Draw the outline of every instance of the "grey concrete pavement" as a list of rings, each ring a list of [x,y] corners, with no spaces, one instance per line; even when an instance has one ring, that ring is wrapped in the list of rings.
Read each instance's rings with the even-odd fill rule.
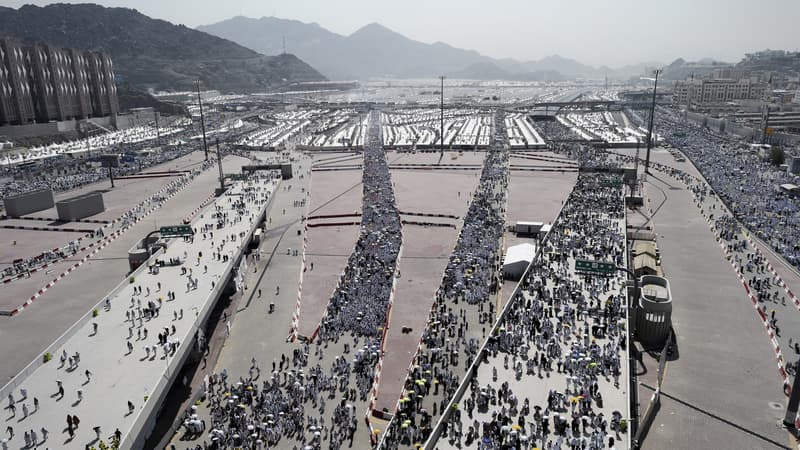
[[[35,301],[21,313],[13,317],[0,316],[0,354],[4,363],[0,366],[0,380],[7,381],[15,375],[124,278],[129,271],[127,252],[136,242],[158,226],[181,223],[184,217],[197,207],[212,191],[217,182],[215,171],[209,170],[197,177],[190,186],[178,193],[145,220],[137,224],[72,273]],[[21,303],[44,284],[53,278],[51,274],[46,277],[19,280],[2,287],[3,298],[19,298]],[[233,171],[247,159],[232,157],[225,160],[223,165],[226,170]],[[55,267],[56,273],[63,271],[62,267]],[[63,267],[75,262],[66,260]]]
[[[685,186],[678,180],[657,172],[658,179],[649,176],[649,181],[667,192],[667,201],[653,220],[662,256],[662,267],[672,286],[673,302],[673,325],[677,341],[677,359],[668,363],[663,387],[662,406],[644,443],[644,449],[691,448],[706,442],[710,447],[725,446],[729,448],[779,448],[789,445],[786,433],[777,426],[785,401],[769,341],[744,290]],[[655,366],[651,364],[640,381],[654,387]],[[643,411],[652,390],[646,388],[639,391]]]
[[[81,448],[100,439],[106,440],[118,427],[122,433],[122,448],[130,447],[135,436],[147,431],[147,418],[155,406],[154,402],[169,385],[165,381],[175,374],[181,363],[180,356],[195,347],[192,335],[197,324],[224,287],[221,282],[243,247],[243,240],[256,225],[254,221],[267,205],[266,198],[277,182],[266,179],[245,182],[253,191],[247,192],[238,184],[217,200],[193,226],[199,230],[206,225],[217,233],[216,237],[206,239],[201,230],[193,240],[173,239],[159,259],[181,258],[182,266],[162,267],[158,272],[142,271],[107,297],[107,307],[100,309],[97,316],[85,322],[53,352],[53,360],[40,366],[21,380],[15,381],[16,386],[27,390],[28,398],[22,403],[31,407],[35,396],[41,405],[37,412],[25,418],[17,404],[18,414],[5,419],[7,423],[38,430],[43,427],[50,431],[59,448]],[[75,435],[64,438],[61,432],[66,414],[78,415],[83,423]],[[211,215],[212,211],[226,214],[224,228],[214,229],[219,220]],[[232,200],[245,201],[245,209],[237,209]],[[60,364],[62,352],[70,358],[70,364]],[[158,342],[155,336],[164,330],[164,343]],[[215,252],[232,258],[212,258]],[[81,358],[73,364],[72,357],[79,352]],[[148,309],[157,308],[155,315],[148,313]],[[63,395],[57,392],[60,384],[64,389]],[[169,291],[174,292],[175,300],[169,298]],[[142,293],[133,293],[138,286]],[[21,441],[21,433],[15,438]]]

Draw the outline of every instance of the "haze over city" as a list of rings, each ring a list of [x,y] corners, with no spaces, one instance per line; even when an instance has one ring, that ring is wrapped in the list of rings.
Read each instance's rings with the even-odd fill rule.
[[[792,1],[733,2],[535,1],[274,1],[147,0],[31,4],[5,0],[0,12],[0,449],[119,450],[463,450],[800,450],[800,55],[797,31],[800,3]]]
[[[738,61],[745,53],[767,48],[797,50],[800,40],[796,19],[800,16],[800,3],[792,0],[767,0],[751,3],[741,1],[712,0],[704,1],[682,0],[644,3],[636,0],[595,1],[591,0],[548,1],[505,0],[489,3],[478,0],[414,0],[397,2],[362,0],[279,0],[266,2],[258,0],[223,1],[211,0],[138,0],[132,3],[124,0],[101,0],[96,2],[102,5],[134,8],[152,17],[191,27],[210,24],[239,15],[254,18],[266,16],[316,23],[336,33],[347,35],[370,23],[377,22],[412,39],[428,43],[443,42],[460,48],[471,49],[495,58],[513,58],[524,61],[556,54],[595,66],[615,67],[651,61],[667,64],[680,57],[691,61],[707,57],[728,62]],[[45,5],[55,2],[7,0],[6,6],[17,7],[27,4]]]

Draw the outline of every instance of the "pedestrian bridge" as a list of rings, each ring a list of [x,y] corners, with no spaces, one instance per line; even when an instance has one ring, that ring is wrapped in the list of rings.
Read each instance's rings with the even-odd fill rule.
[[[122,435],[121,449],[140,449],[152,430],[161,405],[187,358],[202,340],[202,329],[229,281],[238,279],[236,271],[247,268],[242,258],[258,225],[263,221],[272,196],[280,181],[261,171],[247,180],[235,182],[231,188],[207,207],[192,225],[196,233],[193,239],[174,238],[151,258],[180,258],[184,264],[152,270],[145,263],[132,273],[22,371],[0,390],[0,398],[6,400],[11,392],[17,401],[17,413],[4,424],[19,430],[11,443],[14,448],[21,447],[23,430],[49,430],[48,447],[63,449],[82,449],[100,444],[94,427],[99,427],[101,439],[110,446],[110,437],[118,428]],[[81,423],[73,439],[64,433],[67,414],[79,416]],[[72,356],[79,353],[79,362],[73,370],[59,360],[63,351]],[[150,302],[158,308],[158,313],[148,320],[141,312]],[[39,401],[39,410],[24,418],[21,409],[25,403],[31,412],[34,398]],[[64,386],[65,394],[59,397],[57,379]],[[27,389],[28,399],[20,400],[20,389]],[[165,337],[166,345],[159,345],[159,334]],[[86,369],[93,373],[90,381],[85,374]],[[135,294],[134,288],[141,288],[141,294]],[[133,411],[129,411],[128,401],[133,404]],[[105,308],[107,298],[111,308]]]

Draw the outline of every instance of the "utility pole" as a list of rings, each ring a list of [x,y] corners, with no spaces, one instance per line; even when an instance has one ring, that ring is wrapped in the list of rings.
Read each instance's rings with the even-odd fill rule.
[[[440,76],[441,83],[440,96],[440,133],[441,145],[440,147],[441,153],[442,156],[444,152],[444,122],[443,118],[444,96],[444,82],[445,76]]]
[[[651,150],[652,146],[652,134],[654,122],[654,116],[656,100],[656,93],[657,89],[658,77],[662,70],[658,69],[654,71],[655,73],[654,87],[650,112],[650,117],[648,129],[647,142],[647,147],[645,163],[645,173],[649,173],[650,157]]]
[[[155,117],[155,123],[157,135],[157,146],[161,146],[160,130],[159,125],[159,113],[157,110],[154,115]]]
[[[204,121],[204,117],[202,103],[200,91],[200,81],[199,78],[196,82],[198,101],[200,110],[201,122],[202,133],[203,139],[203,144],[205,155],[205,160],[208,161],[208,150],[206,138],[206,134]]]
[[[638,169],[639,165],[640,147],[640,139],[638,136],[635,141],[637,141],[636,150],[634,161],[634,188],[638,187],[639,180]],[[633,196],[636,192],[631,192]]]
[[[216,146],[216,150],[218,161],[219,178],[221,191],[220,192],[224,191],[224,178],[221,160],[221,157],[218,137],[215,138]]]

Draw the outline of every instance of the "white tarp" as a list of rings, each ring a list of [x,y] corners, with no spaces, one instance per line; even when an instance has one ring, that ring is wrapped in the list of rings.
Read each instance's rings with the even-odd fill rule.
[[[535,253],[535,246],[528,243],[523,243],[508,248],[504,259],[503,268],[504,277],[511,279],[519,279],[522,275],[527,267],[533,260]]]

